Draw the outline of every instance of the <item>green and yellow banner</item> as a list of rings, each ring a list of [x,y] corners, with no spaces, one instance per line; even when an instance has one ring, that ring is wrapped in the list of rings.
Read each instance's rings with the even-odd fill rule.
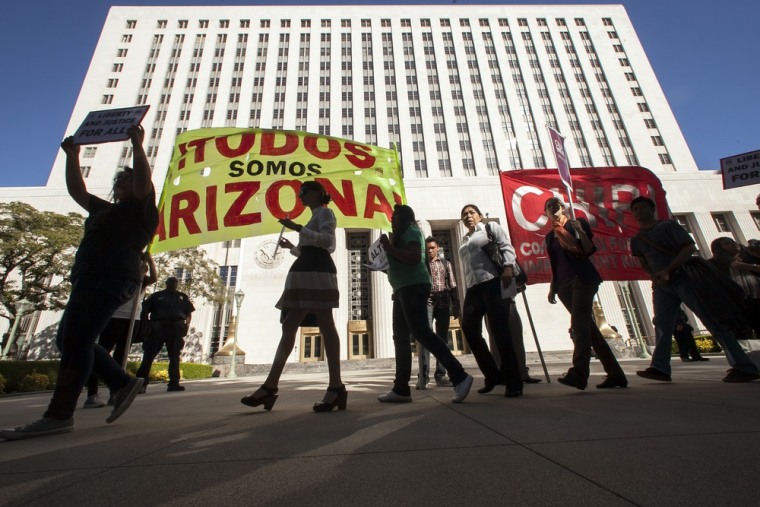
[[[343,139],[296,131],[230,128],[209,128],[184,132],[178,136],[159,202],[160,223],[150,251],[156,253],[210,243],[279,232],[281,227],[277,220],[287,217],[304,224],[311,215],[298,198],[301,183],[312,179],[321,183],[332,197],[329,207],[336,213],[338,227],[390,229],[390,220],[394,204],[406,202],[399,161],[395,151]]]

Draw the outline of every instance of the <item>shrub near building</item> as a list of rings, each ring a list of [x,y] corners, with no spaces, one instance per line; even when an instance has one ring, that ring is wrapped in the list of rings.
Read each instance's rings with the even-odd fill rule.
[[[16,392],[32,392],[52,389],[57,378],[58,364],[57,360],[51,361],[0,361],[0,394]],[[181,377],[186,380],[211,378],[213,369],[211,365],[188,363],[180,363]],[[154,363],[151,370],[151,380],[160,381],[165,379],[169,363]],[[139,362],[128,362],[127,367],[127,372],[133,375],[139,366]],[[164,379],[161,378],[161,372],[164,372]]]

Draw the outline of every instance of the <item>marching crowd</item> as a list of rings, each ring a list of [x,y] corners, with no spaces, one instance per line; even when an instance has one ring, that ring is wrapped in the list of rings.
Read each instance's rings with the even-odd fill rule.
[[[128,130],[133,150],[133,166],[117,173],[113,185],[113,203],[88,193],[79,164],[79,149],[69,137],[60,144],[66,155],[66,184],[71,197],[89,213],[71,274],[72,290],[55,337],[61,356],[55,391],[42,418],[17,428],[0,431],[0,439],[16,440],[73,430],[75,405],[85,385],[89,386],[85,408],[104,406],[97,392],[101,381],[110,389],[108,424],[120,417],[145,388],[152,362],[165,344],[170,358],[168,391],[180,391],[179,357],[194,309],[188,297],[177,290],[177,278],[166,279],[166,288],[145,299],[141,311],[150,324],[150,338],[145,340],[143,361],[135,378],[124,372],[128,329],[136,313],[132,303],[146,286],[156,282],[155,267],[145,250],[159,224],[149,163],[142,145],[145,133],[140,125]],[[396,366],[393,387],[377,399],[384,403],[411,403],[412,347],[410,337],[418,342],[418,389],[425,389],[430,379],[431,353],[437,361],[432,377],[438,386],[453,386],[452,403],[463,403],[472,388],[473,377],[452,354],[446,341],[450,315],[460,319],[462,331],[485,381],[478,393],[487,393],[502,385],[507,398],[523,396],[523,384],[541,382],[528,374],[521,329],[513,298],[524,288],[524,276],[505,230],[495,222],[486,223],[478,205],[466,204],[459,215],[467,230],[459,250],[466,289],[461,305],[450,263],[440,255],[437,238],[422,236],[412,207],[396,204],[392,216],[392,232],[379,238],[388,259],[387,277],[393,290],[392,324]],[[655,381],[671,381],[671,343],[675,331],[682,360],[705,360],[697,350],[681,305],[685,305],[701,320],[725,352],[730,368],[723,382],[748,382],[760,378],[757,368],[738,341],[760,333],[760,245],[739,246],[732,238],[718,238],[711,244],[712,260],[698,258],[693,238],[675,221],[657,219],[655,201],[640,195],[631,201],[631,211],[641,230],[631,241],[631,250],[651,278],[656,340],[650,366],[636,375]],[[298,257],[289,270],[277,308],[281,311],[282,335],[268,376],[260,387],[240,401],[247,406],[272,409],[278,397],[278,383],[300,326],[318,326],[324,341],[330,379],[323,398],[312,406],[315,412],[347,409],[348,392],[341,378],[339,337],[332,314],[339,301],[337,271],[330,254],[335,250],[336,215],[326,206],[332,198],[317,181],[303,181],[298,198],[312,213],[305,225],[282,218],[281,225],[298,233],[298,245],[282,237],[279,245]],[[587,388],[592,349],[607,374],[597,389],[627,388],[627,378],[594,320],[592,305],[602,279],[590,259],[596,250],[588,221],[571,217],[560,198],[549,198],[543,209],[552,226],[545,239],[552,272],[548,301],[554,305],[558,299],[569,313],[573,343],[572,367],[557,381],[582,391]],[[482,334],[485,322],[494,345],[489,347]]]

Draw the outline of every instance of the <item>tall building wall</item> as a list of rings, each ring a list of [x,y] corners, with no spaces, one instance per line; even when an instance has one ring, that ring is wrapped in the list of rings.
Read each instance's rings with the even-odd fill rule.
[[[545,125],[555,126],[567,137],[566,148],[571,167],[644,165],[663,178],[674,212],[681,212],[704,244],[717,234],[715,214],[725,214],[738,240],[757,236],[757,219],[750,214],[751,192],[739,189],[729,198],[721,194],[717,177],[700,173],[623,6],[612,5],[569,6],[516,5],[381,6],[114,7],[110,10],[66,132],[72,134],[89,111],[147,104],[145,147],[154,169],[154,182],[160,192],[177,133],[195,128],[229,126],[305,130],[382,146],[399,147],[409,202],[432,230],[447,234],[455,250],[464,230],[458,221],[461,206],[471,201],[505,224],[497,171],[556,166]],[[236,286],[246,292],[239,337],[248,362],[270,362],[279,337],[279,324],[273,310],[291,259],[275,269],[263,269],[254,262],[255,252],[266,238],[247,238],[238,243],[208,245],[209,254],[223,266],[237,266]],[[367,274],[356,260],[363,243],[376,239],[378,231],[339,231],[336,255],[342,298],[336,317],[344,346],[343,358],[353,355],[346,321],[365,320],[373,334],[371,355],[384,358],[393,354],[390,326],[390,289],[382,274]],[[90,192],[107,196],[116,169],[130,161],[129,143],[113,143],[82,148],[81,161]],[[527,291],[544,350],[572,348],[567,336],[568,316],[545,303],[544,285]],[[7,189],[0,192],[1,200],[24,199],[44,209],[75,210],[75,204],[65,196],[64,155],[59,152],[45,189]],[[634,338],[622,325],[627,313],[618,284],[605,283],[599,297],[611,322],[616,322],[626,338]],[[216,349],[214,309],[202,307],[194,321],[207,353]],[[651,305],[645,283],[630,284],[641,310],[641,330],[651,333]],[[526,347],[534,350],[526,322]]]

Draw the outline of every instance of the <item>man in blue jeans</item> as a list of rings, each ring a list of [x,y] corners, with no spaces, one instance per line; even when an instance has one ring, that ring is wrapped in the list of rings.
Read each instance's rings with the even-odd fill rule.
[[[682,302],[695,313],[708,329],[724,350],[731,368],[723,379],[724,382],[749,382],[760,378],[757,368],[743,351],[734,334],[728,327],[714,318],[709,308],[703,304],[691,283],[680,269],[696,251],[693,238],[674,220],[657,220],[654,201],[641,195],[631,202],[631,211],[641,229],[631,242],[632,254],[640,259],[642,266],[652,277],[655,334],[656,342],[650,367],[636,374],[641,377],[652,380],[671,381],[671,367],[670,360],[673,328]]]
[[[451,263],[442,257],[437,239],[431,236],[426,239],[427,264],[432,283],[428,303],[428,319],[431,327],[435,321],[434,331],[448,346],[448,336],[450,317],[459,318],[460,305],[456,289],[456,283]],[[430,379],[429,376],[431,363],[429,350],[419,342],[417,342],[418,370],[418,377],[416,389],[425,389]],[[451,382],[446,377],[446,371],[441,361],[437,359],[434,374],[434,379],[437,386],[442,387],[451,386]]]

